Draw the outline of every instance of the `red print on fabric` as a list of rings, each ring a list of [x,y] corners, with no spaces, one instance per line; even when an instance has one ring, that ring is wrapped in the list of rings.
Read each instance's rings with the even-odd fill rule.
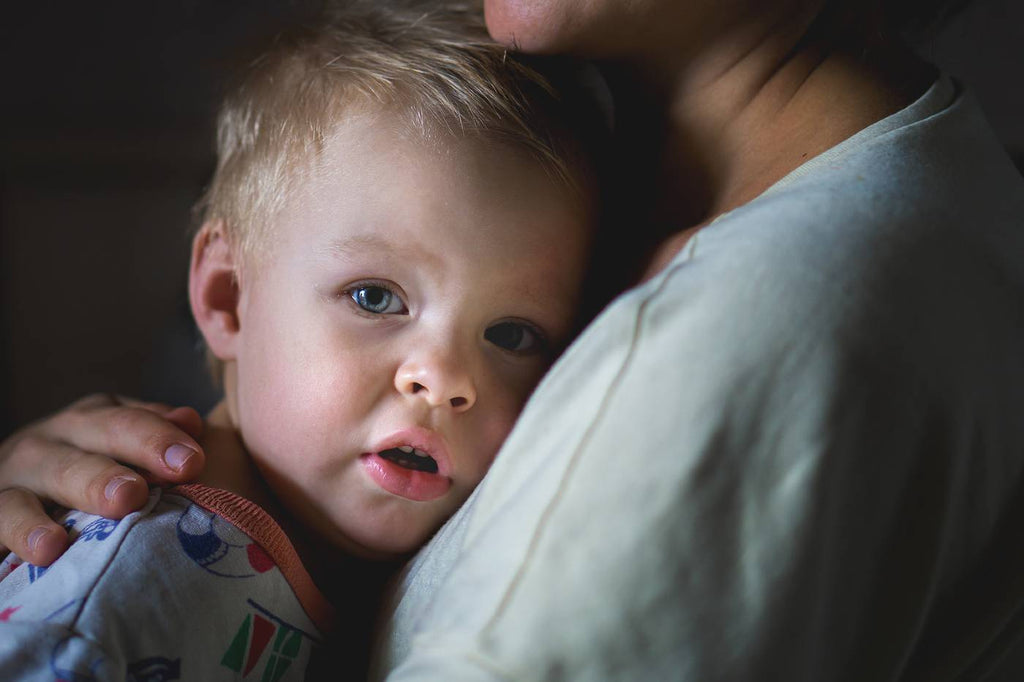
[[[247,551],[249,563],[254,570],[259,573],[263,573],[273,568],[275,565],[272,559],[260,545],[253,543],[247,546]]]

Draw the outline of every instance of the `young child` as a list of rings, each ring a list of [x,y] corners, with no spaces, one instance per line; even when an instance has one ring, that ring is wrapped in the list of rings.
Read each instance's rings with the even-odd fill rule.
[[[226,390],[224,400],[211,412],[202,443],[209,461],[201,483],[153,491],[146,509],[117,522],[70,511],[64,518],[75,544],[46,570],[8,557],[0,571],[0,679],[303,680],[312,647],[336,626],[368,633],[373,625],[364,609],[388,572],[388,560],[409,556],[449,517],[480,481],[532,389],[574,330],[591,235],[594,186],[581,143],[570,134],[573,112],[538,74],[491,43],[475,13],[430,4],[415,8],[358,6],[297,38],[280,41],[257,62],[219,117],[217,171],[204,203],[205,220],[193,243],[190,283],[192,309]],[[333,657],[331,669],[349,674],[357,662]]]

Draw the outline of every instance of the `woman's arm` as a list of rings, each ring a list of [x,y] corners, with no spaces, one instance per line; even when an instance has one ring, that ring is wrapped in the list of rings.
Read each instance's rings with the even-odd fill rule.
[[[147,480],[180,482],[194,479],[204,467],[204,453],[196,441],[204,428],[200,415],[192,408],[140,402],[101,393],[81,399],[60,412],[22,428],[0,443],[0,543],[35,565],[47,566],[67,548],[67,533],[47,515],[43,501],[118,519],[142,506],[147,498]]]

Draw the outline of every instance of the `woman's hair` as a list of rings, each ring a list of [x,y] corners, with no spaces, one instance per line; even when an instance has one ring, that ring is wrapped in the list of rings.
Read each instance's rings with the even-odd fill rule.
[[[543,76],[533,67],[537,61],[548,67],[553,60],[516,57],[488,37],[480,9],[471,3],[412,0],[380,2],[365,0],[344,3],[325,12],[315,24],[277,37],[270,48],[250,65],[236,90],[226,98],[217,121],[217,167],[210,186],[198,207],[203,221],[218,220],[245,263],[265,250],[273,219],[337,125],[348,115],[369,109],[386,109],[401,116],[411,130],[423,136],[473,136],[505,142],[532,155],[556,180],[584,193],[591,190],[586,150],[573,130],[582,116],[579,98],[566,98],[552,86],[550,76],[572,70],[561,60]]]

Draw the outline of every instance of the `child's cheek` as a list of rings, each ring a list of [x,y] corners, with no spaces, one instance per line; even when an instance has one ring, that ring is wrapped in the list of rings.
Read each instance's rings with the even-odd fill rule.
[[[476,483],[483,478],[513,427],[520,412],[518,401],[512,401],[502,409],[497,409],[485,417],[482,437],[479,439],[480,446],[476,453],[472,469],[476,474]]]

